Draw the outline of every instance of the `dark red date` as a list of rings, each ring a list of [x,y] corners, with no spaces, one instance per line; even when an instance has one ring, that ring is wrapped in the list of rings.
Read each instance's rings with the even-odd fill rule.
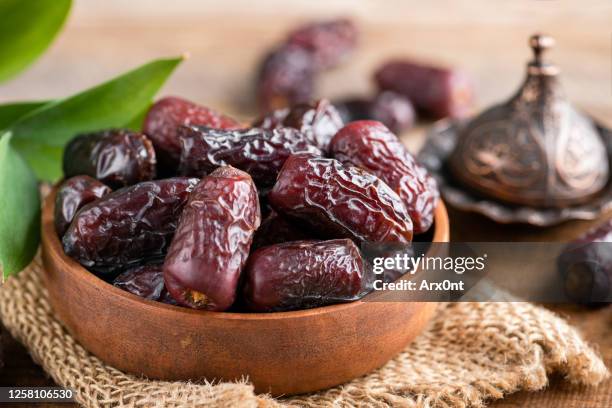
[[[473,103],[473,91],[471,82],[467,76],[460,71],[439,67],[425,65],[405,60],[390,61],[376,71],[375,79],[380,89],[393,91],[404,95],[410,99],[418,111],[434,119],[446,117],[459,118],[467,116],[471,111]]]
[[[270,214],[264,219],[255,234],[251,248],[252,251],[259,248],[275,244],[293,241],[313,239],[314,235],[309,233],[275,211],[271,210]]]
[[[87,176],[75,176],[63,182],[58,189],[55,201],[54,216],[55,226],[57,234],[61,238],[65,233],[77,212],[84,206],[104,196],[112,191],[110,188],[94,178]]]
[[[335,67],[345,60],[356,47],[358,42],[358,31],[355,25],[349,19],[337,19],[335,20],[325,21],[310,23],[300,27],[290,33],[288,38],[287,43],[305,50],[310,53],[316,65],[317,69],[321,70]]]
[[[176,301],[170,296],[164,285],[163,272],[162,263],[137,266],[122,273],[113,281],[113,285],[123,290],[146,299],[157,301],[168,304],[177,305]]]
[[[384,124],[394,132],[400,132],[409,129],[414,125],[416,114],[411,101],[403,95],[389,91],[385,91],[380,93],[372,100],[370,108],[371,119],[382,122]]]
[[[164,263],[164,278],[168,291],[179,303],[192,308],[219,311],[227,310],[234,302],[240,276],[247,259],[255,230],[259,227],[261,220],[257,190],[250,176],[244,172],[229,166],[219,168],[201,180],[192,193],[181,217],[177,231]]]
[[[134,267],[122,273],[113,281],[113,285],[123,290],[143,298],[157,301],[161,299],[164,291],[164,286],[163,273],[161,264],[152,264]]]
[[[259,249],[252,254],[245,270],[244,296],[247,307],[252,311],[265,312],[290,310],[317,307],[340,302],[354,300],[362,293],[364,272],[363,261],[355,244],[349,239],[323,241],[297,241],[274,245]]]
[[[382,123],[374,121],[357,121],[348,124],[338,132],[332,141],[330,148],[331,154],[338,160],[346,165],[355,166],[370,172],[380,178],[400,196],[407,208],[413,223],[415,233],[422,233],[428,230],[433,223],[434,211],[439,201],[439,193],[436,182],[408,151],[398,138],[385,127]]]
[[[337,110],[326,100],[324,99],[313,103],[295,105],[290,108],[282,109],[273,111],[257,121],[253,126],[268,129],[275,129],[285,127],[295,128],[305,135],[310,141],[324,152],[328,151],[330,141],[337,132],[344,124]]]
[[[68,178],[79,175],[87,175],[95,178],[113,188],[118,188],[154,179],[156,175],[156,156],[152,143],[144,134],[127,130],[115,129],[80,135],[69,142],[65,149],[63,161],[64,176]]]
[[[162,180],[143,182],[111,193],[87,205],[80,210],[65,234],[62,241],[65,253],[93,272],[104,278],[114,277],[120,270],[135,264],[141,264],[145,261],[163,257],[175,232],[181,212],[198,180],[187,178],[173,178]]]
[[[601,307],[612,303],[612,218],[594,228],[566,246],[558,258],[557,263],[559,272],[563,281],[566,295],[573,302],[592,307]]]
[[[307,137],[296,129],[284,128],[270,130],[255,128],[244,130],[222,130],[196,126],[180,128],[182,148],[179,173],[186,176],[204,176],[220,166],[230,165],[249,173],[259,188],[273,185],[280,169],[285,161],[292,153],[301,152],[306,152],[318,155],[323,155],[321,151],[313,145]]]
[[[310,53],[299,47],[293,46],[283,46],[268,54],[261,64],[257,78],[257,96],[260,109],[265,112],[299,103],[309,102],[313,97],[315,89],[315,63]]]
[[[285,43],[267,55],[263,60],[260,66],[257,78],[257,90],[258,100],[261,111],[266,112],[301,103],[306,103],[312,100],[315,90],[315,82],[316,76],[319,72],[336,66],[350,54],[356,46],[358,38],[357,29],[351,21],[343,19],[329,21],[317,22],[302,26],[290,33]]]
[[[414,124],[416,115],[412,104],[408,98],[395,92],[387,91],[379,93],[373,100],[363,99],[351,99],[333,104],[337,109],[345,123],[361,120],[373,120],[380,121],[394,132],[401,132],[411,128]]]
[[[276,183],[268,196],[269,202],[276,211],[294,220],[327,238],[350,238],[358,242],[392,242],[409,243],[412,238],[412,223],[405,205],[397,194],[379,178],[356,167],[344,166],[338,160],[310,156],[306,154],[296,154],[287,159],[279,175]]]
[[[171,173],[176,172],[180,157],[180,142],[178,134],[178,126],[199,125],[222,129],[236,129],[241,127],[239,122],[208,108],[178,97],[164,97],[151,106],[144,121],[143,131],[152,141],[158,157],[159,165],[163,173]]]

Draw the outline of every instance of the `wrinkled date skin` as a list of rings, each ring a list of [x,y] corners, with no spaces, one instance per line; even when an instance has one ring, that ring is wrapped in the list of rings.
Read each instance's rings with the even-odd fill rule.
[[[251,251],[263,247],[285,242],[311,239],[315,238],[313,235],[293,224],[292,222],[275,211],[271,210],[270,214],[264,219],[255,234],[251,248]]]
[[[276,211],[294,220],[327,238],[350,238],[358,242],[394,242],[407,243],[411,242],[413,230],[412,223],[404,204],[398,195],[379,178],[356,167],[344,166],[338,160],[310,156],[306,154],[298,154],[290,157],[285,163],[272,190],[268,195],[269,203]]]
[[[84,206],[108,194],[112,191],[110,188],[94,178],[87,176],[75,176],[63,182],[58,189],[55,201],[54,216],[55,226],[57,234],[61,238],[65,233],[77,212]]]
[[[241,272],[247,260],[255,230],[259,227],[261,220],[257,190],[250,176],[244,172],[229,166],[223,166],[203,178],[193,191],[180,219],[179,226],[164,263],[164,278],[168,291],[179,303],[192,308],[216,311],[223,311],[229,308],[234,302]]]
[[[167,174],[175,173],[179,163],[181,147],[178,132],[179,126],[199,125],[222,129],[237,129],[241,127],[240,123],[233,119],[208,108],[178,97],[165,97],[153,104],[146,115],[143,126],[143,131],[152,141],[156,151],[161,172]]]
[[[302,48],[310,53],[318,70],[333,68],[340,64],[356,48],[358,41],[358,31],[353,22],[347,19],[338,19],[334,20],[311,23],[298,28],[289,34],[287,42],[288,44]]]
[[[370,172],[380,178],[396,192],[404,202],[408,210],[413,223],[415,233],[422,233],[427,231],[433,223],[434,212],[439,200],[439,193],[435,179],[429,175],[426,169],[420,165],[396,136],[380,122],[372,121],[357,121],[348,124],[338,132],[332,141],[330,149],[333,157],[346,165],[358,167]]]
[[[592,307],[600,307],[610,304],[612,299],[612,218],[589,231],[581,237],[567,245],[557,260],[558,270],[563,280],[567,297],[577,303]]]
[[[298,130],[302,133],[315,145],[324,152],[328,151],[330,142],[333,137],[344,125],[343,121],[335,107],[326,100],[324,99],[316,102],[307,104],[298,104],[288,108],[273,111],[257,121],[253,126],[268,129],[275,129],[285,127],[293,128]]]
[[[412,104],[408,98],[400,94],[389,91],[380,92],[373,100],[361,99],[351,99],[339,102],[334,104],[337,108],[344,122],[349,122],[361,120],[373,120],[380,121],[392,131],[398,133],[410,129],[414,124],[416,116],[414,108]]]
[[[274,245],[254,251],[245,270],[245,280],[244,289],[245,303],[250,310],[260,312],[282,311],[315,307],[346,301],[354,300],[362,293],[364,272],[363,261],[355,244],[349,239],[324,241],[297,241]]]
[[[164,289],[164,285],[162,267],[160,264],[153,264],[149,265],[143,265],[132,268],[122,273],[113,281],[113,285],[123,290],[144,298],[151,300],[160,300]]]
[[[418,111],[434,119],[438,119],[446,117],[461,118],[470,115],[473,103],[473,91],[471,82],[467,76],[460,71],[444,68],[424,65],[406,60],[398,60],[385,63],[375,74],[375,79],[380,89],[393,91],[404,95],[410,99]]]
[[[299,47],[293,46],[282,46],[267,55],[261,64],[257,78],[257,95],[260,111],[265,112],[282,108],[299,103],[309,102],[313,97],[315,89],[315,63],[310,53]]]
[[[178,224],[179,217],[189,197],[198,180],[187,178],[173,178],[161,180],[145,182],[118,190],[87,205],[80,210],[65,234],[62,241],[65,253],[96,274],[104,278],[113,278],[120,270],[135,264],[141,264],[147,260],[162,258],[165,254]]]
[[[123,290],[143,298],[173,305],[177,305],[176,301],[171,297],[166,289],[164,284],[162,264],[151,264],[138,266],[130,269],[122,273],[113,281],[113,285]]]
[[[67,146],[64,153],[63,164],[64,176],[68,178],[79,175],[87,175],[95,178],[113,188],[119,188],[154,179],[156,175],[156,156],[152,143],[144,134],[120,129],[113,129],[76,136]]]
[[[280,170],[285,161],[292,153],[301,152],[306,152],[317,155],[322,155],[321,151],[309,141],[307,137],[297,130],[290,128],[283,128],[270,130],[254,128],[246,130],[221,130],[196,126],[180,128],[182,147],[181,158],[179,171],[181,175],[202,177],[220,166],[231,165],[250,174],[257,185],[262,188],[273,185]]]

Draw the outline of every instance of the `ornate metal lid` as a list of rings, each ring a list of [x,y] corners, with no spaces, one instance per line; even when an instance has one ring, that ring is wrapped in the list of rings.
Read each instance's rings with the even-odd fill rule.
[[[533,35],[529,42],[535,57],[527,66],[527,76],[522,86],[516,94],[506,102],[488,109],[474,119],[460,132],[457,143],[448,163],[449,169],[458,181],[476,192],[488,197],[514,204],[542,207],[558,207],[585,202],[594,196],[606,185],[609,175],[609,166],[606,148],[592,120],[575,109],[562,92],[558,79],[559,68],[543,60],[543,53],[555,44],[551,36]]]

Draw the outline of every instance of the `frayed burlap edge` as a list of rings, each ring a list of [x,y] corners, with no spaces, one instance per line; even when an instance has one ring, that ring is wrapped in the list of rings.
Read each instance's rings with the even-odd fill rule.
[[[551,312],[527,303],[462,303],[442,305],[426,331],[403,352],[379,370],[341,386],[318,393],[279,400],[254,394],[253,387],[246,381],[234,383],[197,383],[152,381],[128,375],[106,365],[83,349],[63,328],[54,316],[41,280],[41,265],[38,257],[29,268],[16,277],[9,279],[0,290],[0,317],[11,334],[28,348],[33,357],[58,384],[75,389],[77,401],[87,407],[190,407],[194,406],[237,407],[347,407],[356,406],[379,407],[483,407],[485,402],[519,390],[538,390],[545,387],[552,372],[562,373],[569,382],[590,386],[596,385],[609,375],[602,361],[573,328]]]

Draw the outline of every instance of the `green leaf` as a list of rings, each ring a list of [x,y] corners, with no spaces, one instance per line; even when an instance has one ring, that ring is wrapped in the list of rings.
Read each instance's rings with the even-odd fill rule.
[[[0,14],[2,21],[0,25],[0,82],[7,80],[21,71],[37,59],[51,43],[63,25],[71,6],[71,0],[0,0]]]
[[[143,126],[144,120],[150,108],[152,103],[149,103],[142,111],[133,118],[126,124],[127,125],[122,126],[133,131],[141,131]]]
[[[124,74],[109,81],[68,98],[49,103],[25,115],[9,128],[13,135],[13,144],[35,170],[37,175],[44,180],[55,181],[60,173],[61,153],[63,146],[78,133],[108,128],[124,126],[137,118],[149,105],[154,96],[183,58],[156,60]],[[51,152],[55,154],[44,164],[37,163],[41,160],[41,152]]]
[[[4,279],[18,272],[28,265],[34,256],[38,247],[40,236],[40,198],[36,178],[21,156],[12,148],[10,143],[11,137],[10,133],[6,133],[0,137],[0,267]]]
[[[29,165],[32,168],[38,179],[54,182],[60,179],[63,174],[62,166],[63,152],[63,147],[44,145],[46,144],[29,143],[28,141],[18,140],[13,138],[12,145],[22,156],[28,158]]]
[[[0,130],[5,129],[10,126],[19,119],[35,109],[37,109],[46,104],[50,101],[33,101],[31,102],[20,102],[14,103],[0,104]]]

